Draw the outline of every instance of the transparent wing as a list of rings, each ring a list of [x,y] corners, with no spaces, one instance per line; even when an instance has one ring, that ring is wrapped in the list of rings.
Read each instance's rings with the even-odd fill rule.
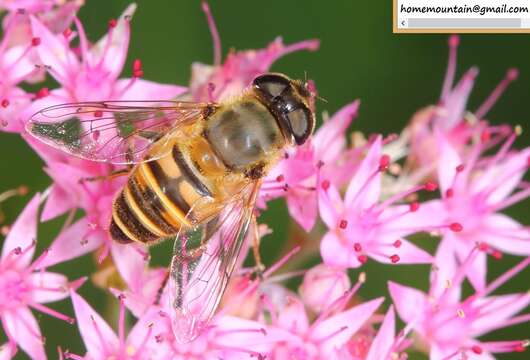
[[[53,106],[42,110],[33,115],[26,127],[28,132],[43,142],[65,152],[84,159],[119,164],[133,164],[146,160],[152,160],[165,154],[154,154],[148,159],[144,159],[151,145],[182,125],[189,124],[196,120],[202,114],[205,109],[215,104],[175,101],[104,101],[102,102],[90,102],[72,103]]]
[[[177,236],[171,266],[169,284],[169,299],[172,310],[172,323],[175,336],[180,342],[185,343],[193,340],[205,328],[215,312],[227,285],[234,268],[249,226],[259,184],[253,183],[245,188],[240,198],[226,205],[221,214],[207,223],[194,229],[183,232]]]

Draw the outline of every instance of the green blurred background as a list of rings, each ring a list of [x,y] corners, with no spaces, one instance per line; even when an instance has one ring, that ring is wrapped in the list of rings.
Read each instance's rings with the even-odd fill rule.
[[[309,38],[321,39],[321,49],[317,52],[299,52],[283,58],[274,65],[273,70],[283,72],[295,77],[304,77],[304,70],[316,83],[320,93],[328,102],[318,104],[320,111],[326,110],[332,113],[345,104],[359,97],[362,102],[360,114],[352,129],[368,132],[397,133],[417,109],[436,102],[439,96],[447,60],[447,35],[392,35],[391,1],[285,1],[271,0],[266,2],[235,0],[211,2],[211,7],[220,32],[224,55],[230,49],[262,48],[280,34],[287,44]],[[124,76],[129,76],[133,58],[141,58],[146,78],[155,81],[185,85],[189,79],[191,62],[212,63],[212,42],[205,18],[198,1],[140,0],[132,24],[132,36],[129,57]],[[470,109],[474,110],[504,75],[508,67],[520,68],[520,79],[512,84],[488,117],[495,123],[521,124],[525,130],[529,123],[530,85],[530,37],[526,35],[461,35],[457,77],[472,65],[480,66],[480,73],[470,100]],[[32,192],[45,190],[50,181],[42,170],[43,163],[18,136],[0,133],[0,192],[26,183]],[[428,266],[387,266],[370,262],[364,269],[368,275],[368,282],[359,294],[365,298],[372,298],[386,293],[386,281],[390,279],[413,286],[426,288]],[[130,2],[120,0],[106,1],[87,0],[79,15],[91,40],[96,40],[104,34],[109,19],[118,16]],[[36,314],[46,338],[49,358],[57,358],[57,345],[83,355],[84,349],[76,328],[51,317]],[[263,251],[267,265],[272,263],[282,249],[282,245],[293,226],[286,222],[286,209],[282,201],[275,201],[262,217],[276,232],[264,240]],[[115,314],[115,307],[102,292],[87,283],[79,292],[108,319]],[[54,270],[66,273],[72,280],[94,269],[92,258],[88,256],[57,266]],[[530,337],[530,327],[526,324],[496,333],[488,339],[518,339]],[[58,220],[41,226],[39,230],[39,250],[47,246],[62,223]],[[12,222],[29,197],[15,199],[1,205],[8,223]],[[529,269],[502,288],[500,292],[527,291]],[[519,260],[507,256],[500,262],[491,262],[489,278],[493,278]],[[527,202],[510,209],[510,215],[529,225]],[[155,248],[154,262],[167,265],[169,245]],[[70,301],[51,304],[54,309],[73,315]],[[500,355],[504,359],[528,359],[528,353]],[[521,147],[529,145],[529,136],[525,131],[516,144]],[[437,242],[430,240],[424,245],[432,250]],[[412,359],[424,359],[423,355],[413,354]],[[109,321],[114,327],[116,318]],[[20,351],[17,358],[24,359]]]

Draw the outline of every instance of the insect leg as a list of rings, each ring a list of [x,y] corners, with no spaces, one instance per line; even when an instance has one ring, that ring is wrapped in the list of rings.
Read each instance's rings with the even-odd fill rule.
[[[162,282],[161,283],[156,295],[154,303],[155,305],[159,305],[160,303],[161,297],[168,281],[169,279],[170,271],[171,270],[167,269]]]
[[[252,228],[252,233],[249,235],[252,237],[252,241],[253,255],[255,260],[256,266],[255,265],[256,273],[257,277],[261,280],[263,277],[263,271],[266,269],[262,261],[261,256],[259,251],[260,239],[258,226],[256,216],[252,215],[251,223],[250,225]]]
[[[127,169],[117,170],[107,175],[104,175],[92,177],[87,177],[79,179],[79,183],[88,182],[111,180],[118,177],[127,175],[130,173],[130,169],[128,167]]]

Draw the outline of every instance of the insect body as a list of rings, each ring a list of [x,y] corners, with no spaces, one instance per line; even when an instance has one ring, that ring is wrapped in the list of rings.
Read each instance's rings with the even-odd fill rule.
[[[109,229],[111,237],[121,243],[139,242],[150,245],[167,238],[176,239],[170,274],[170,292],[171,306],[175,309],[173,322],[175,334],[182,340],[189,340],[196,336],[212,316],[225,289],[247,231],[252,222],[254,205],[261,180],[280,157],[285,147],[303,144],[311,134],[315,125],[311,94],[304,83],[290,79],[284,75],[271,73],[260,76],[238,97],[222,103],[199,103],[171,101],[149,102],[92,102],[60,105],[45,109],[34,115],[28,125],[29,132],[46,143],[82,158],[132,166],[126,185],[115,198]]]

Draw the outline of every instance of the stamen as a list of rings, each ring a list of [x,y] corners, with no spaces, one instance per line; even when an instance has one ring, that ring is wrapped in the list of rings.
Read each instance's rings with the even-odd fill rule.
[[[449,50],[449,55],[447,68],[445,77],[442,88],[441,99],[442,101],[446,99],[452,87],[456,70],[457,56],[457,50],[459,43],[459,35],[451,35],[448,40]]]
[[[479,294],[481,295],[486,295],[494,291],[518,273],[525,269],[530,263],[530,257],[527,257],[518,264],[511,269],[507,271],[492,282]]]
[[[213,43],[214,47],[214,60],[213,62],[214,66],[219,66],[221,63],[221,42],[219,34],[212,14],[209,6],[207,2],[203,0],[202,5],[202,9],[206,15],[208,24],[212,38]]]
[[[505,76],[480,107],[475,111],[475,115],[478,119],[482,119],[489,111],[494,105],[497,101],[501,95],[506,89],[511,82],[517,79],[518,75],[518,70],[515,68],[513,68],[508,70]]]
[[[75,319],[67,316],[42,304],[38,303],[29,303],[30,306],[39,311],[64,321],[68,322],[69,324],[73,324],[75,323]]]

